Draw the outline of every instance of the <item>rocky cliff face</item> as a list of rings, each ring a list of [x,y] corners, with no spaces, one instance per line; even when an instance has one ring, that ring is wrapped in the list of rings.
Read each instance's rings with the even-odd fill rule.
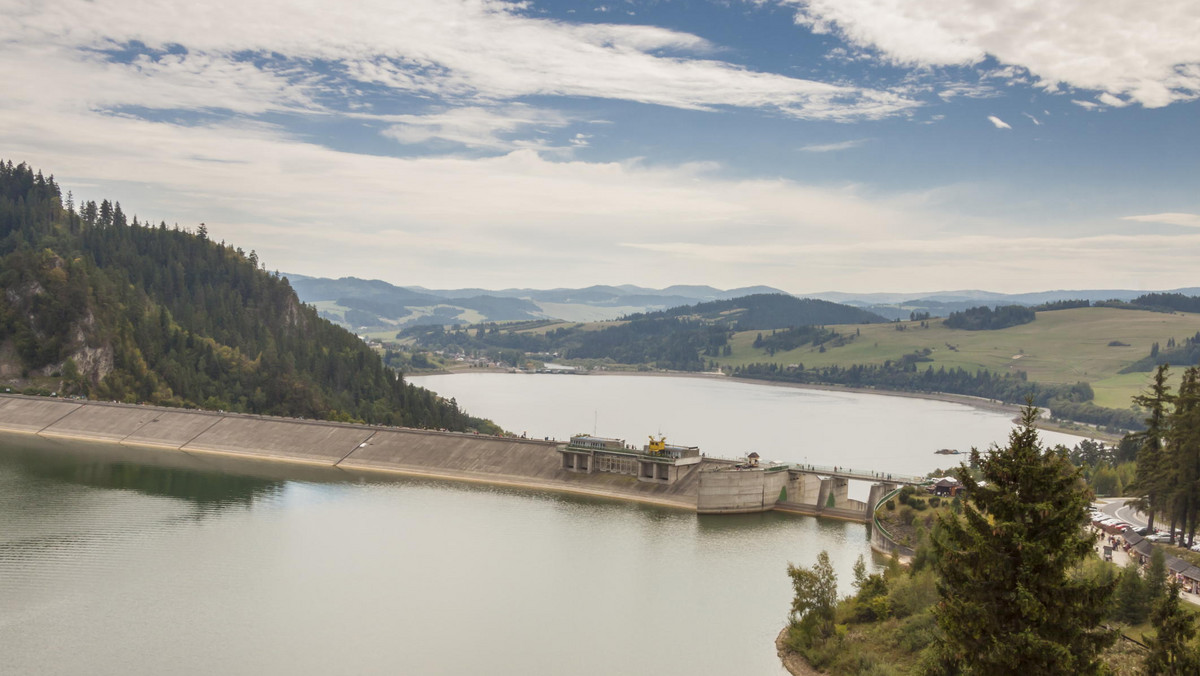
[[[81,306],[64,304],[62,296],[70,278],[70,268],[62,258],[47,251],[42,253],[40,265],[24,271],[23,280],[5,289],[2,299],[3,310],[26,329],[0,342],[0,384],[10,387],[24,388],[33,385],[59,392],[72,390],[72,383],[84,380],[96,386],[114,369],[114,350],[110,342],[101,337],[97,319],[90,304]],[[54,358],[44,359],[43,348],[52,341],[57,347]]]

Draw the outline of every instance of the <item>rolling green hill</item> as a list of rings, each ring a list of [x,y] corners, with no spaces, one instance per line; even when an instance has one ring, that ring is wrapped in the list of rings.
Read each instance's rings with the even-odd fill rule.
[[[496,358],[503,352],[537,353],[567,359],[600,360],[627,365],[651,366],[670,370],[700,371],[711,366],[711,358],[726,352],[729,336],[739,329],[788,329],[832,322],[863,321],[883,321],[882,317],[860,309],[820,300],[800,299],[782,294],[754,294],[740,298],[689,305],[658,312],[634,314],[618,321],[583,324],[540,322],[503,326],[493,325],[469,327],[412,327],[399,335],[423,348],[489,354]],[[805,330],[804,341],[812,341],[817,335]]]
[[[1103,307],[1088,307],[1036,313],[1036,321],[998,330],[969,331],[947,328],[941,319],[855,326],[829,326],[833,330],[856,338],[843,344],[811,345],[773,354],[753,347],[757,331],[738,332],[730,341],[731,355],[714,358],[721,367],[737,368],[756,363],[772,363],[783,367],[802,364],[806,369],[896,363],[911,355],[920,354],[919,368],[985,370],[998,375],[1023,373],[1029,382],[1065,385],[1083,382],[1093,387],[1096,405],[1121,409],[1129,409],[1131,397],[1142,390],[1150,372],[1121,374],[1122,370],[1148,356],[1155,343],[1164,346],[1172,339],[1179,345],[1200,331],[1200,314],[1159,312]]]

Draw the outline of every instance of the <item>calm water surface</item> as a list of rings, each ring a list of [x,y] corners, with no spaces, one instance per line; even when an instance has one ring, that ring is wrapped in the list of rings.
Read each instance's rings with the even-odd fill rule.
[[[859,554],[870,556],[863,526],[776,514],[702,517],[686,512],[545,493],[375,476],[260,462],[0,434],[0,649],[6,674],[44,674],[780,674],[772,640],[786,618],[790,595],[786,563],[810,564],[820,549],[829,550],[847,590],[850,566]],[[939,416],[948,430],[970,429],[969,420],[993,425],[999,440],[1009,427],[951,405],[878,397],[904,409],[881,424],[891,425],[892,453],[862,449],[881,423],[855,424],[829,417],[841,409],[865,416],[875,404],[794,390],[689,379],[457,376],[424,382],[508,427],[560,438],[590,426],[596,410],[602,432],[638,439],[646,427],[726,455],[774,440],[799,440],[790,453],[806,454],[810,461],[890,459],[893,472],[909,469],[897,447],[921,459],[935,448],[964,442],[930,437],[908,440],[931,425],[916,419]],[[818,456],[814,438],[832,441],[833,455]],[[491,386],[501,406],[474,400]]]
[[[957,465],[962,457],[935,455],[936,449],[984,449],[993,443],[1005,444],[1014,416],[955,403],[885,395],[792,388],[710,378],[477,373],[414,377],[410,381],[456,400],[466,411],[488,416],[505,429],[537,438],[550,437],[564,440],[574,433],[592,432],[643,444],[647,435],[662,432],[673,442],[699,446],[706,454],[737,458],[755,450],[766,460],[834,465],[905,474],[920,474]],[[1043,443],[1075,445],[1081,438],[1061,433],[1041,432]]]

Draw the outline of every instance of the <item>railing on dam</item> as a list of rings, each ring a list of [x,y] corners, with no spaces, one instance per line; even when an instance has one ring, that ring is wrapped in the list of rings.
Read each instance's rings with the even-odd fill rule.
[[[911,485],[920,485],[933,481],[927,477],[878,471],[861,468],[851,468],[843,466],[819,465],[803,463],[791,463],[765,462],[756,466],[750,466],[744,457],[736,459],[710,455],[705,455],[704,459],[713,465],[703,471],[723,471],[734,468],[755,470],[768,472],[789,471],[873,482],[884,482]]]

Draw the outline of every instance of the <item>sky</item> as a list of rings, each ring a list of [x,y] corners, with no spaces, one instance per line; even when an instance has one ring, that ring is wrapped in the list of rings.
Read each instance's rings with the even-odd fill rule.
[[[127,214],[192,229],[204,222],[211,237],[257,253],[268,269],[324,277],[354,276],[430,288],[584,287],[594,284],[772,286],[791,292],[913,292],[972,288],[1009,293],[1057,289],[1169,289],[1200,284],[1200,4],[1193,0],[1142,3],[1114,0],[524,0],[254,0],[0,0],[0,157],[51,173],[74,200],[118,200]]]

